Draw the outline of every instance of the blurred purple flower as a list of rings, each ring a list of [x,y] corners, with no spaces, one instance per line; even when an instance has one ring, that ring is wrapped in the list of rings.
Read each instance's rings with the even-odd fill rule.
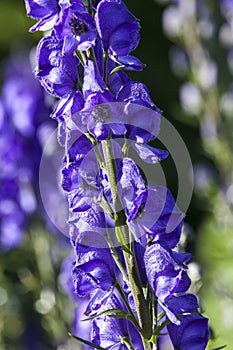
[[[6,250],[16,247],[22,242],[24,236],[23,233],[29,218],[34,212],[39,213],[40,206],[37,202],[38,188],[38,176],[39,164],[42,151],[41,145],[38,133],[39,129],[47,118],[48,113],[51,111],[42,88],[31,72],[30,61],[22,55],[17,55],[7,63],[5,74],[5,80],[2,90],[0,114],[0,133],[1,137],[0,144],[0,153],[1,173],[0,178],[1,188],[0,193],[1,235],[0,239],[2,248]]]

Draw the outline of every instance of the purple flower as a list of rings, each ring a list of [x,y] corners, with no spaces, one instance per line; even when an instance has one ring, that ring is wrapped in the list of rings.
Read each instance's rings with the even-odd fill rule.
[[[80,113],[83,124],[87,125],[87,129],[97,140],[103,140],[108,138],[110,133],[115,137],[123,136],[132,141],[139,143],[146,143],[155,137],[159,133],[160,120],[159,116],[155,111],[140,105],[120,103],[115,103],[114,98],[108,90],[103,92],[97,92],[89,95],[86,101],[84,109]],[[136,147],[136,151],[140,154],[140,152]]]
[[[81,337],[85,334],[90,334],[90,325],[91,327],[90,321],[82,322],[85,317],[84,313],[87,307],[89,299],[88,297],[80,297],[76,294],[72,278],[72,273],[73,263],[75,259],[75,255],[73,253],[62,261],[61,270],[59,277],[59,281],[63,289],[66,293],[75,303],[74,317],[72,325],[72,333],[76,335]],[[90,341],[90,336],[89,339]]]
[[[129,52],[135,49],[140,39],[139,32],[140,27],[138,21],[129,11],[125,5],[122,1],[110,0],[103,0],[98,4],[95,19],[98,32],[103,42],[103,46],[105,51],[109,50],[110,55],[117,56],[127,56]]]
[[[74,115],[82,109],[84,105],[84,100],[80,91],[77,91],[79,87],[78,86],[79,77],[78,72],[79,61],[77,57],[72,54],[62,55],[62,51],[63,41],[58,39],[53,33],[51,36],[44,37],[39,43],[37,49],[38,66],[36,75],[47,92],[61,99],[55,107],[51,117],[62,120],[67,117]]]
[[[114,263],[110,251],[104,238],[96,232],[81,232],[77,238],[75,243],[76,249],[76,256],[77,256],[75,265],[73,269],[73,279],[75,287],[75,292],[82,297],[92,295],[86,310],[86,314],[89,314],[93,311],[98,310],[107,299],[112,292],[115,281]]]
[[[96,37],[96,31],[94,21],[91,15],[85,12],[85,8],[81,0],[79,5],[76,4],[65,9],[64,10],[61,15],[60,20],[55,27],[55,31],[57,35],[60,39],[64,39],[64,42],[62,50],[62,54],[72,54],[76,50],[85,51],[94,46]]]
[[[0,213],[1,217],[0,224],[1,229],[0,244],[0,248],[6,250],[12,249],[18,246],[22,243],[24,236],[24,232],[25,222],[26,216],[19,204],[15,201],[0,198]],[[1,187],[5,185],[1,183]]]
[[[129,56],[111,56],[111,57],[117,64],[121,66],[121,65],[125,66],[124,70],[132,70],[141,71],[145,66],[139,59],[133,56],[127,55]]]
[[[97,69],[93,61],[89,60],[87,60],[87,61],[84,68],[84,73],[83,90],[84,98],[87,99],[89,95],[90,95],[97,92],[102,92],[106,90],[106,86],[101,76],[97,73]]]
[[[62,185],[63,189],[67,192],[67,199],[69,204],[69,208],[75,212],[84,212],[91,208],[93,201],[93,197],[98,193],[97,189],[91,186],[84,180],[78,174],[75,168],[71,166],[68,168],[64,168],[62,172],[63,177],[62,180]]]
[[[191,259],[191,254],[175,252],[168,248],[158,243],[153,243],[150,247],[146,249],[144,256],[145,267],[149,283],[157,298],[161,306],[168,300],[176,293],[186,292],[190,285],[190,280],[186,272],[187,268],[184,263]]]
[[[57,0],[25,0],[25,4],[27,13],[28,16],[33,18],[35,19],[39,19],[39,22],[30,28],[31,33],[32,32],[37,31],[37,30],[46,31],[52,28],[58,18],[59,12],[59,4],[58,6],[59,1]]]
[[[233,9],[233,1],[231,0],[222,0],[220,1],[223,5],[223,7],[224,5],[227,10],[228,8],[228,11],[232,11]]]
[[[110,77],[108,78],[109,80],[109,85],[110,91],[115,95],[113,96],[117,96],[119,92],[123,87],[126,83],[130,81],[129,77],[122,71],[118,71],[118,72],[114,74]],[[112,70],[114,67],[113,65]],[[109,74],[111,71],[110,69],[110,71]]]
[[[61,98],[54,108],[54,109],[50,116],[53,118],[58,120],[58,122],[64,122],[63,126],[65,126],[65,131],[63,132],[66,133],[67,132],[66,127],[66,121],[67,121],[72,118],[73,115],[77,115],[78,112],[83,108],[84,104],[84,100],[82,95],[79,91],[75,91],[70,95],[69,95],[65,98]],[[64,134],[62,135],[65,136]]]
[[[140,171],[136,164],[132,159],[128,158],[123,158],[122,162],[118,165],[119,172],[118,176],[119,180],[119,195],[122,201],[123,206],[129,221],[132,221],[138,213],[141,206],[145,202],[147,193],[146,186],[144,181],[140,173]]]
[[[164,242],[166,246],[171,249],[175,247],[179,241],[182,227],[182,221],[184,214],[178,209],[176,205],[173,197],[169,190],[161,186],[157,186],[153,188],[148,188],[146,200],[138,213],[134,219],[130,221],[128,218],[128,223],[131,230],[137,240],[146,233],[150,236],[153,242]]]
[[[63,41],[58,39],[55,35],[53,35],[42,38],[38,45],[37,50],[38,66],[36,74],[40,81],[43,87],[51,94],[57,97],[65,98],[75,92],[77,88],[76,84],[78,80],[78,68],[79,61],[76,56],[70,55],[63,56],[61,51],[62,49]]]
[[[129,348],[121,342],[124,339],[133,345],[135,350],[142,350],[142,345],[139,334],[136,330],[133,325],[129,324],[129,321],[121,318],[114,318],[110,316],[101,316],[93,321],[92,330],[92,342],[104,348],[111,350],[126,350]],[[102,310],[109,310],[116,309],[126,311],[125,308],[115,294],[113,294],[108,299]]]
[[[1,247],[6,250],[17,247],[22,241],[24,237],[24,233],[29,217],[41,206],[37,203],[38,185],[38,169],[42,151],[39,136],[39,129],[43,126],[45,119],[50,111],[50,108],[46,105],[44,92],[37,80],[32,75],[29,60],[23,56],[17,55],[9,61],[6,70],[6,79],[3,85],[0,107],[0,161],[1,165],[0,186],[0,209]],[[33,148],[33,158],[31,151]]]
[[[14,129],[22,135],[29,138],[35,134],[36,130],[41,123],[45,121],[46,116],[50,113],[51,109],[45,102],[45,94],[39,83],[34,77],[31,70],[29,59],[22,54],[15,54],[15,56],[11,57],[5,69],[5,79],[2,90],[2,99],[4,111],[8,117],[8,123],[12,124],[12,128]]]
[[[176,315],[184,313],[194,313],[190,315],[179,316],[180,321],[180,325],[178,326],[172,323],[168,324],[167,328],[174,347],[181,350],[205,350],[208,342],[209,334],[208,323],[208,319],[204,317],[198,313],[198,308],[199,308],[197,300],[195,296],[190,294],[187,294],[182,296],[174,297],[168,301],[168,306],[171,311]]]
[[[162,160],[168,157],[169,153],[167,151],[163,150],[156,149],[152,147],[151,146],[133,143],[132,146],[138,154],[140,158],[146,162],[146,163],[153,164],[159,163]]]
[[[129,102],[144,106],[150,108],[154,109],[158,114],[159,115],[161,115],[161,111],[158,109],[150,98],[148,88],[143,84],[139,82],[135,82],[129,81],[129,82],[125,84],[119,92],[117,99],[117,101],[121,102],[125,102],[127,103]]]
[[[75,243],[76,247],[76,263],[73,270],[73,276],[75,283],[75,290],[78,295],[83,296],[89,294],[95,290],[95,289],[100,288],[106,291],[111,288],[114,282],[115,276],[114,278],[113,260],[109,249],[106,242],[102,236],[95,232],[82,232],[77,238]],[[80,283],[81,280],[85,281],[85,283]]]

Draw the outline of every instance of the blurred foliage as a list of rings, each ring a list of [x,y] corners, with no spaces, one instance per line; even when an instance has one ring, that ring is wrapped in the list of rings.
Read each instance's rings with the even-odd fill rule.
[[[141,42],[135,53],[147,66],[143,72],[130,74],[133,79],[142,81],[147,85],[155,102],[177,129],[184,140],[190,153],[194,165],[196,189],[186,217],[187,227],[187,248],[202,265],[203,275],[201,294],[202,306],[210,320],[216,339],[212,347],[227,344],[229,349],[233,343],[233,328],[232,324],[233,302],[233,221],[232,212],[233,184],[233,158],[232,154],[233,138],[233,114],[222,113],[220,106],[220,98],[232,83],[232,76],[229,71],[226,58],[227,49],[220,45],[215,37],[206,38],[196,37],[202,48],[218,66],[218,84],[206,96],[198,84],[196,63],[192,61],[193,47],[187,40],[197,33],[192,26],[198,23],[183,23],[182,37],[167,38],[163,32],[162,23],[164,8],[152,0],[142,1],[126,0],[125,2],[129,8],[141,21]],[[22,246],[0,256],[0,350],[48,350],[52,349],[65,350],[77,349],[77,343],[67,339],[67,334],[71,322],[73,305],[58,285],[58,279],[61,261],[70,253],[68,247],[61,242],[61,238],[46,231],[41,223],[33,223]],[[23,46],[30,48],[37,43],[42,34],[28,34],[28,29],[34,22],[26,17],[23,0],[0,1],[0,59],[2,64],[9,53]],[[185,109],[180,96],[182,85],[190,81],[201,90],[202,108],[192,115]],[[174,46],[188,51],[190,67],[184,75],[175,75],[169,60]],[[208,106],[217,108],[218,119],[214,120],[217,126],[215,139],[203,136],[203,125],[206,121],[205,117]],[[223,21],[221,16],[218,2],[200,0],[198,4],[204,4],[208,8],[215,27],[220,28]],[[174,173],[174,164],[166,159],[164,167],[168,185],[175,194],[177,190],[177,179]]]

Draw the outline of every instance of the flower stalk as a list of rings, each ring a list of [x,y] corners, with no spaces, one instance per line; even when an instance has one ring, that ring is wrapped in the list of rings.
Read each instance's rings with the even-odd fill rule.
[[[51,116],[58,121],[61,142],[66,146],[66,154],[62,176],[62,185],[69,207],[70,240],[74,248],[75,260],[72,271],[73,284],[76,296],[87,299],[84,313],[92,323],[86,333],[90,339],[82,339],[77,325],[76,339],[97,349],[138,349],[151,350],[152,344],[155,350],[165,324],[174,348],[186,348],[196,334],[200,343],[200,350],[205,348],[208,341],[208,320],[197,313],[198,305],[195,296],[186,293],[190,285],[186,264],[192,255],[174,250],[180,239],[183,215],[179,210],[170,191],[162,186],[150,187],[135,160],[131,158],[129,150],[133,149],[145,163],[156,164],[168,156],[168,152],[151,147],[148,143],[158,135],[161,113],[150,98],[148,89],[143,83],[131,81],[127,74],[127,70],[141,71],[144,66],[138,59],[130,54],[139,43],[139,22],[122,1],[108,0],[98,1],[93,8],[91,0],[85,4],[80,0],[71,0],[67,3],[56,0],[44,1],[42,9],[36,0],[25,0],[28,14],[40,21],[30,30],[52,29],[51,34],[40,41],[37,51],[38,64],[37,77],[48,92],[59,99]],[[143,292],[146,285],[148,297],[153,294],[156,303],[151,303]],[[176,317],[186,311],[193,315],[180,320]],[[78,133],[78,138],[71,144],[71,132]],[[162,318],[158,317],[158,304],[163,309]],[[76,126],[67,136],[67,125]],[[170,222],[175,223],[168,233],[167,228]],[[124,147],[118,142],[117,138],[124,139]],[[177,325],[179,330],[183,337],[177,337]],[[181,221],[173,220],[178,217]]]
[[[115,159],[113,153],[110,140],[105,140],[107,141],[102,141],[102,145],[105,163],[105,166],[110,184],[113,200],[114,206],[118,211],[116,214],[117,218],[116,222],[116,226],[120,225],[121,228],[123,225],[124,240],[128,240],[127,246],[131,248],[130,252],[123,250],[124,259],[128,276],[129,286],[132,292],[137,312],[140,327],[142,331],[141,335],[145,350],[150,350],[150,344],[145,341],[151,338],[152,332],[152,326],[151,319],[147,302],[146,302],[142,288],[142,284],[140,280],[137,263],[136,261],[134,252],[132,250],[132,236],[129,231],[126,221],[126,217],[122,210],[123,210],[122,205],[119,198],[117,187],[116,177],[116,173],[113,163]]]

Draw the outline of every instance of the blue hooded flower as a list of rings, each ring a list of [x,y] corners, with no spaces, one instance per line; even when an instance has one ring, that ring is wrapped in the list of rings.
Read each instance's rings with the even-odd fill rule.
[[[72,272],[75,291],[80,297],[91,296],[89,303],[86,310],[86,314],[88,314],[99,309],[112,293],[115,281],[115,271],[114,262],[107,244],[104,238],[96,232],[87,231],[79,234],[75,242],[76,252],[76,262]]]
[[[90,340],[91,322],[89,321],[81,322],[85,317],[85,311],[87,307],[89,301],[89,297],[80,297],[76,294],[72,278],[72,272],[73,264],[75,257],[73,251],[69,256],[62,261],[61,270],[59,277],[59,282],[63,289],[73,302],[75,302],[75,307],[72,325],[72,333],[79,337],[83,337],[83,334],[89,334],[88,340]]]
[[[74,50],[85,51],[94,46],[96,37],[96,31],[94,21],[91,15],[85,12],[85,8],[81,0],[79,5],[75,4],[68,7],[62,11],[59,22],[55,25],[55,31],[57,35],[60,39],[64,39],[64,43],[63,45],[62,52],[64,55],[69,54],[73,54]]]
[[[174,314],[179,315],[183,313],[193,313],[189,315],[179,316],[180,321],[180,325],[176,325],[170,322],[167,327],[170,337],[174,347],[180,350],[205,350],[207,345],[209,336],[208,319],[204,317],[198,313],[198,308],[199,308],[197,300],[195,296],[190,294],[186,294],[178,297],[174,297],[168,301],[168,307]]]
[[[123,158],[123,160],[118,163],[118,180],[119,186],[118,184],[119,195],[121,199],[122,203],[128,219],[130,222],[137,215],[140,208],[146,200],[147,192],[145,182],[142,177],[139,169],[136,164],[132,159],[128,158]]]
[[[63,41],[58,39],[52,32],[53,35],[42,38],[38,45],[37,50],[38,65],[36,75],[47,92],[61,99],[55,107],[50,117],[64,119],[66,115],[69,117],[77,113],[83,108],[84,100],[80,91],[78,91],[78,82],[79,78],[78,71],[79,61],[77,57],[72,54],[64,56],[62,54]]]
[[[84,68],[83,90],[84,98],[87,99],[89,95],[91,95],[97,92],[104,92],[107,88],[106,84],[104,83],[103,79],[97,71],[97,70],[96,66],[92,60],[87,60],[85,65]]]
[[[147,142],[154,138],[159,132],[160,120],[159,116],[155,111],[140,105],[134,104],[116,103],[113,95],[109,91],[105,90],[89,94],[86,100],[84,108],[80,112],[80,116],[79,121],[81,119],[83,124],[86,125],[88,131],[98,140],[108,139],[110,133],[113,138],[118,137],[124,137],[134,142],[142,144]],[[151,158],[152,163],[152,155],[153,152],[158,162],[159,157],[164,158],[168,155],[166,151],[163,156],[161,150],[159,153],[155,150],[152,152],[152,148],[147,147],[148,151],[145,149],[143,154],[142,148],[135,148],[136,152],[144,157],[144,159]]]
[[[158,114],[159,115],[161,115],[161,112],[158,107],[156,107],[150,97],[148,88],[142,83],[138,82],[129,81],[124,85],[123,85],[117,96],[117,101],[121,102],[125,102],[128,103],[128,102],[144,106],[155,110]]]
[[[186,292],[189,287],[191,283],[186,271],[188,267],[184,264],[191,259],[191,254],[175,252],[159,243],[155,243],[146,249],[144,256],[145,267],[149,283],[157,298],[161,306],[168,300],[176,293]]]
[[[120,318],[114,318],[110,316],[101,316],[93,321],[92,328],[92,342],[106,349],[111,350],[126,350],[129,348],[122,342],[123,338],[133,345],[134,350],[142,350],[142,345],[139,333],[137,331],[134,326],[130,324],[127,320]],[[108,299],[105,305],[101,310],[109,310],[116,309],[126,311],[124,307],[116,295],[117,294],[112,294]]]
[[[110,55],[117,56],[127,56],[129,52],[135,49],[138,44],[140,38],[139,33],[140,27],[138,21],[129,11],[125,5],[122,1],[110,0],[102,0],[97,7],[97,11],[95,17],[96,25],[99,35],[103,42],[103,46],[105,51],[109,51]]]
[[[78,78],[78,69],[79,61],[75,55],[69,55],[63,56],[61,51],[62,49],[63,41],[58,39],[55,35],[53,35],[42,38],[38,45],[37,49],[37,53],[38,65],[36,74],[44,88],[51,94],[57,97],[64,98],[76,91]]]
[[[146,233],[150,236],[153,242],[162,242],[171,249],[175,247],[179,241],[181,233],[182,227],[182,222],[184,215],[178,208],[175,203],[174,199],[171,193],[167,188],[160,186],[156,186],[153,188],[148,188],[147,193],[146,199],[137,215],[131,220],[128,219],[128,223],[130,228],[136,239],[138,239]]]

